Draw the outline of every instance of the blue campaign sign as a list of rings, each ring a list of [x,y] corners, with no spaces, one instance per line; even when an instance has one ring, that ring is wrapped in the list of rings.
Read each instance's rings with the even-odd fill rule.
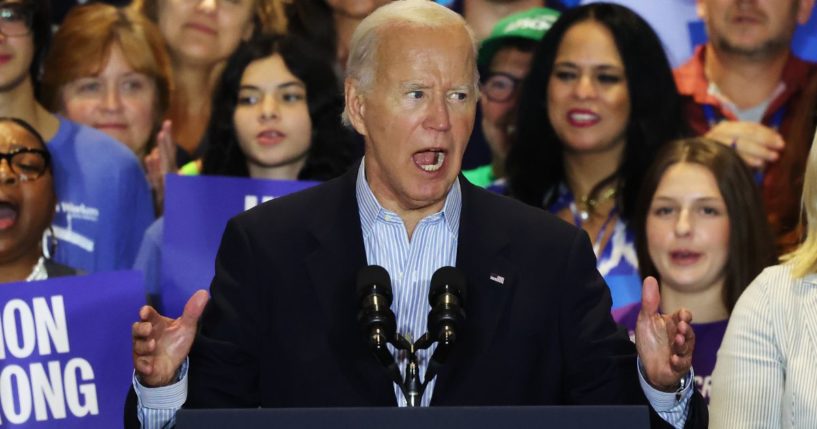
[[[139,309],[145,300],[141,276],[136,272],[111,272],[33,282],[0,285],[0,407],[0,427],[29,428],[104,428],[121,427],[125,397],[131,384],[132,368],[130,331]]]
[[[793,51],[802,58],[813,62],[817,62],[817,8],[815,8],[812,13],[810,20],[805,25],[799,26],[795,33],[793,43]]]
[[[164,234],[162,242],[160,298],[164,314],[173,317],[180,315],[186,301],[197,289],[207,289],[214,274],[214,262],[222,234],[228,220],[239,213],[265,201],[313,186],[318,182],[271,180],[210,176],[192,176],[168,175],[166,179]]]

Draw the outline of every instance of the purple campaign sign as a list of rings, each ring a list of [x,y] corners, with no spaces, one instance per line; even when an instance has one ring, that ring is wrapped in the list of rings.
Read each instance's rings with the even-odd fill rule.
[[[318,182],[266,180],[227,177],[167,175],[166,182],[164,233],[162,244],[160,297],[164,313],[172,318],[180,315],[187,300],[197,289],[208,289],[214,273],[214,262],[223,232],[228,220],[241,212],[273,198],[283,196],[315,185]]]
[[[130,330],[145,299],[141,275],[136,272],[111,272],[25,283],[0,284],[0,398],[0,427],[47,428],[102,428],[121,427],[125,397],[131,384],[132,370]]]

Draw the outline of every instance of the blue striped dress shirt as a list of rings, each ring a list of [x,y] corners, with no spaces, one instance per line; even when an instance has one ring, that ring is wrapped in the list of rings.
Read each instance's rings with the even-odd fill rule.
[[[426,332],[427,315],[430,310],[428,295],[432,274],[442,266],[454,266],[456,262],[458,230],[462,203],[459,182],[455,181],[445,201],[442,211],[423,218],[417,225],[410,240],[404,222],[397,214],[382,207],[373,194],[365,178],[364,160],[361,164],[356,183],[356,194],[359,208],[363,240],[368,264],[383,266],[390,274],[394,298],[391,307],[396,316],[398,334],[415,341]],[[435,346],[417,353],[421,380],[423,380],[428,363]],[[390,347],[404,377],[408,358],[407,353],[395,350]],[[429,406],[435,381],[431,380],[428,384],[421,401],[421,406]],[[395,392],[399,406],[406,406],[406,400],[400,388],[395,383]]]

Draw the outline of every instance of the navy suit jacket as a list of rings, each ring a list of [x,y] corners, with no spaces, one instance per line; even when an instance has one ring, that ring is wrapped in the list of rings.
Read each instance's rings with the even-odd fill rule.
[[[397,404],[391,379],[370,351],[356,318],[359,307],[354,289],[358,270],[367,265],[355,192],[356,167],[342,177],[301,192],[265,203],[232,219],[226,228],[217,258],[211,293],[190,358],[188,408],[392,406]],[[638,382],[635,347],[610,316],[611,299],[607,287],[597,271],[589,240],[584,232],[540,210],[474,187],[460,176],[463,200],[456,265],[467,277],[466,323],[445,365],[439,372],[431,405],[471,405],[647,404]],[[696,392],[687,426],[706,427],[706,407]],[[653,412],[654,426],[666,425]],[[497,276],[505,278],[502,284],[490,279]]]

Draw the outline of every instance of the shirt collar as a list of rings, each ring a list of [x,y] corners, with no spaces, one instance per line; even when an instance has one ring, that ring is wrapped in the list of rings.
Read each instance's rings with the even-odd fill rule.
[[[705,74],[705,61],[707,44],[703,44],[696,47],[690,60],[674,71],[674,75],[679,93],[685,96],[691,96],[697,104],[708,104],[720,107],[720,101],[710,93],[709,82]],[[789,53],[786,63],[782,72],[781,80],[785,85],[784,90],[773,99],[767,110],[772,112],[776,111],[783,104],[797,91],[808,83],[808,77],[813,70],[813,66]]]
[[[356,193],[363,235],[366,236],[371,232],[375,223],[379,219],[385,219],[386,215],[397,216],[396,214],[386,209],[379,203],[371,190],[365,177],[365,157],[362,158],[358,172],[356,183]],[[442,211],[428,216],[422,221],[441,215],[444,219],[450,232],[454,237],[458,237],[459,224],[462,205],[462,196],[459,178],[457,178],[448,193]]]

